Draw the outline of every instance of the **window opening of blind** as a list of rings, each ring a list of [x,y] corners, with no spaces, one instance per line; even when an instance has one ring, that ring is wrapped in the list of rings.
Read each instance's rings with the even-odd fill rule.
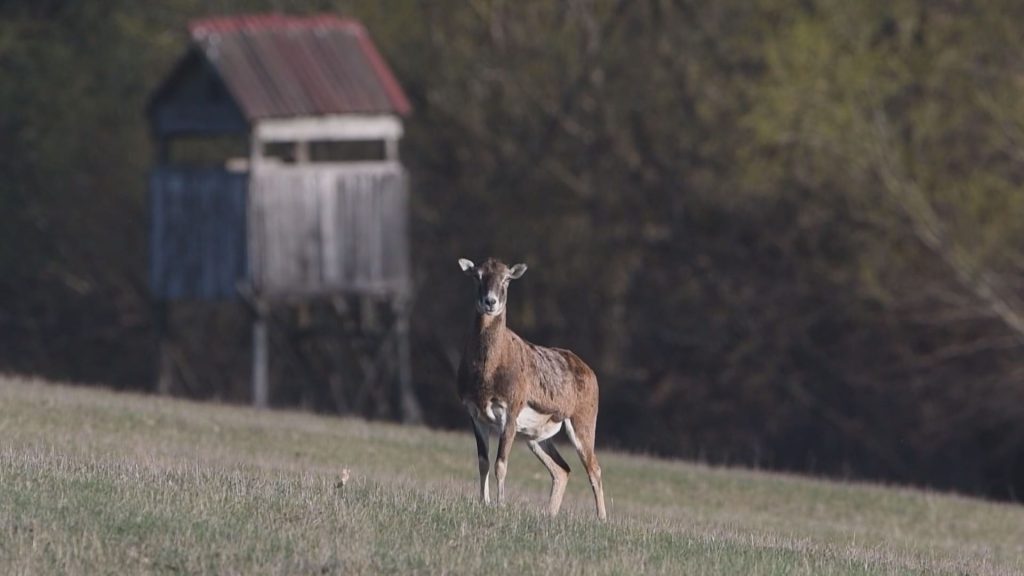
[[[353,141],[316,141],[310,142],[310,161],[315,162],[345,162],[382,161],[386,159],[385,143],[380,140],[357,140]]]
[[[170,139],[168,143],[168,163],[177,165],[206,167],[224,167],[229,168],[248,157],[248,143],[245,137],[224,136],[214,137],[205,136],[201,137],[181,137]]]

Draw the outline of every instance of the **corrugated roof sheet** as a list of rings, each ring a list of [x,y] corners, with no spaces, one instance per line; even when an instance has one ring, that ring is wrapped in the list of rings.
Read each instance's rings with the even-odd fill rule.
[[[248,119],[335,114],[408,114],[412,107],[390,69],[359,22],[328,15],[298,17],[270,14],[208,18],[191,22],[188,28],[192,38],[215,68]]]

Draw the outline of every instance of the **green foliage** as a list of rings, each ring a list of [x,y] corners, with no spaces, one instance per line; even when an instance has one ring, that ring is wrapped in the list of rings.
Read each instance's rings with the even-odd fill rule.
[[[0,362],[5,368],[148,388],[155,357],[145,279],[145,175],[152,158],[142,111],[147,97],[185,48],[187,20],[213,14],[271,10],[339,12],[363,19],[414,102],[402,150],[414,180],[413,224],[418,306],[413,325],[416,385],[433,425],[464,425],[451,374],[472,309],[456,258],[492,255],[530,263],[531,272],[511,293],[510,324],[532,341],[574,349],[598,369],[602,390],[601,441],[663,454],[937,485],[1007,497],[1024,487],[1024,445],[1019,383],[1024,312],[1019,286],[1024,273],[1024,196],[1020,195],[1024,121],[1020,67],[1022,7],[1013,2],[718,1],[479,2],[176,0],[146,3],[105,0],[90,2],[5,3],[0,9]],[[246,400],[245,315],[185,310],[178,316],[191,396]],[[308,367],[290,372],[279,398],[325,398],[315,409],[339,410],[322,391],[329,375]]]

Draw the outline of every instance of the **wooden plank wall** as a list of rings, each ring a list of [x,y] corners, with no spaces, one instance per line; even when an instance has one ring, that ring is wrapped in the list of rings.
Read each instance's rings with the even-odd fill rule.
[[[387,295],[403,294],[409,288],[408,215],[407,174],[398,163],[367,163],[346,165],[259,165],[252,173],[249,244],[251,277],[256,291],[261,297],[285,299],[335,293],[357,293]]]
[[[246,277],[247,269],[246,219],[247,175],[214,168],[198,168],[160,167],[151,171],[149,185],[150,244],[150,284],[153,296],[159,300],[219,299],[237,296],[237,283]]]

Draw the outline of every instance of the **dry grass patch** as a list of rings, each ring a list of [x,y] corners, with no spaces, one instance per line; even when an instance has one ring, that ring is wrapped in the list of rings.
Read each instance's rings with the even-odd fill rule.
[[[574,466],[564,515],[553,521],[540,515],[548,483],[545,471],[524,448],[514,449],[509,479],[513,502],[503,508],[485,508],[475,503],[476,465],[472,436],[284,412],[269,412],[55,385],[15,378],[0,378],[0,572],[7,574],[197,573],[236,574],[267,573],[535,573],[548,569],[562,573],[823,574],[1000,574],[1024,571],[1024,508],[932,493],[709,467],[602,452],[611,523],[594,522],[591,496],[580,465]],[[351,480],[341,487],[340,472],[351,469]]]

